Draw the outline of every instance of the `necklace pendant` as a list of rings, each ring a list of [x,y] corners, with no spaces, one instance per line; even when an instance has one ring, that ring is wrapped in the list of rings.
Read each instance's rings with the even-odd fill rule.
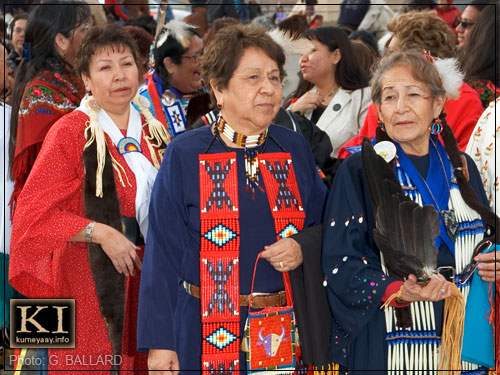
[[[447,209],[449,210],[441,210],[440,213],[446,228],[448,236],[454,241],[459,227],[459,224],[456,218],[455,210],[451,209]]]

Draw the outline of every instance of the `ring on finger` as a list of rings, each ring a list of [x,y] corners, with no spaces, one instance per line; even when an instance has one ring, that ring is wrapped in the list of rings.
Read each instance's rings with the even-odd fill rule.
[[[282,268],[284,267],[284,265],[283,261],[280,261],[279,263],[279,267]]]
[[[446,289],[445,288],[441,288],[440,291],[441,293],[445,293],[446,291]]]

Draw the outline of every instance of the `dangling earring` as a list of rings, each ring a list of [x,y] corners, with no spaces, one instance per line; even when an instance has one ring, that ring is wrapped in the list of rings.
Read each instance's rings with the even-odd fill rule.
[[[431,125],[431,127],[429,127],[430,134],[434,135],[438,135],[442,133],[443,128],[441,120],[438,118],[436,119],[434,119]]]
[[[381,128],[381,130],[385,132],[386,131],[385,126],[385,124],[379,120],[378,121],[377,126]]]

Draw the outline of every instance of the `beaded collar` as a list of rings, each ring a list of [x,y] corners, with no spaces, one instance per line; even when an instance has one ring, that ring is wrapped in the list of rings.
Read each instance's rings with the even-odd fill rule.
[[[232,129],[222,116],[219,116],[217,124],[217,129],[220,134],[223,134],[235,144],[241,147],[250,148],[256,147],[264,142],[266,138],[267,133],[267,129],[263,132],[261,134],[248,136],[239,133]]]

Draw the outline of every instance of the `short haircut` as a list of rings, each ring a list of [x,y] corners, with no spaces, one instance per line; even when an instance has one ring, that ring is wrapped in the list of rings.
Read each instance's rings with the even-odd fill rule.
[[[394,33],[394,36],[398,38],[400,50],[427,50],[433,57],[448,58],[456,56],[455,50],[456,40],[455,36],[449,26],[440,18],[428,12],[410,12],[399,15],[388,22],[387,27],[390,32]]]
[[[245,51],[250,48],[256,48],[263,51],[269,58],[276,62],[282,79],[285,73],[283,66],[285,62],[285,55],[282,48],[268,35],[265,28],[252,25],[229,25],[217,32],[213,40],[208,46],[202,58],[202,74],[206,85],[210,90],[210,81],[213,79],[216,86],[221,89],[226,88],[235,70],[236,70]],[[211,92],[212,101],[215,103],[213,92]]]
[[[103,49],[110,48],[114,50],[128,47],[132,54],[137,65],[139,65],[137,44],[131,35],[122,27],[115,24],[109,24],[102,26],[97,26],[90,29],[77,54],[75,69],[81,74],[89,75],[89,69],[91,60],[94,55]]]
[[[372,100],[376,105],[381,105],[381,91],[382,93],[381,82],[382,78],[386,72],[396,67],[407,67],[410,71],[414,79],[423,82],[430,90],[434,97],[438,96],[445,95],[445,90],[438,72],[432,63],[427,60],[423,53],[415,51],[396,51],[388,54],[381,59],[373,73],[371,84],[371,90]]]

